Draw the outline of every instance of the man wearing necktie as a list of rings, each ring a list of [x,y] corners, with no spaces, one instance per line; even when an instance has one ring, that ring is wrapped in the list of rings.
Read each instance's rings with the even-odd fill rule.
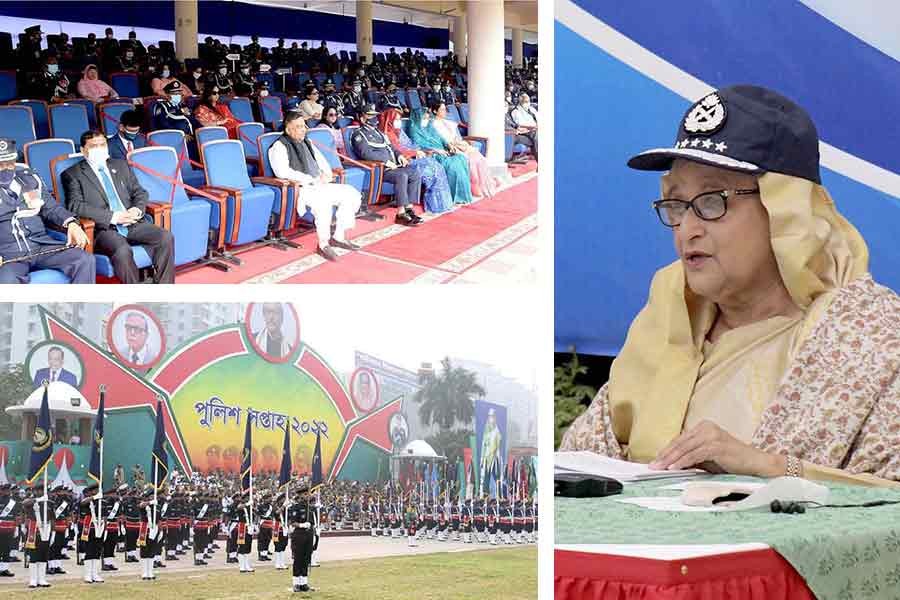
[[[61,174],[67,206],[75,215],[95,220],[94,252],[109,256],[116,276],[124,283],[138,283],[140,274],[133,258],[131,245],[144,246],[152,258],[155,283],[174,283],[174,238],[168,230],[155,226],[145,212],[149,196],[138,182],[126,161],[110,158],[106,137],[100,131],[88,131],[81,136],[82,155],[87,159],[74,165]]]
[[[107,138],[110,158],[126,160],[129,153],[136,149],[144,148],[146,144],[145,136],[141,132],[141,128],[142,122],[141,117],[135,110],[129,110],[122,113],[119,120],[117,132]]]
[[[51,382],[61,381],[77,388],[77,379],[74,373],[64,368],[64,350],[59,346],[54,345],[49,348],[48,353],[47,367],[38,369],[35,375],[33,384],[35,388],[39,387],[45,378]]]

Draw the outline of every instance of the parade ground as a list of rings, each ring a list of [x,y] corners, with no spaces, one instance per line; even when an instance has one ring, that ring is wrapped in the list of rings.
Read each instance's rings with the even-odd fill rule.
[[[17,577],[0,579],[0,589],[6,599],[40,596],[43,600],[75,598],[82,600],[131,597],[173,600],[245,598],[260,599],[293,597],[297,598],[394,600],[413,599],[433,600],[532,599],[537,597],[537,545],[497,546],[421,540],[416,548],[408,548],[405,540],[354,536],[322,539],[319,551],[320,566],[310,569],[310,583],[317,591],[296,594],[291,591],[291,570],[276,571],[273,562],[259,562],[254,552],[254,573],[240,574],[236,564],[226,565],[224,550],[218,550],[208,566],[195,567],[189,554],[156,570],[157,581],[140,581],[140,564],[117,561],[118,572],[103,572],[104,584],[85,584],[81,579],[82,571],[73,558],[62,563],[67,574],[50,577],[51,589],[27,590],[27,571],[20,562],[11,565]]]

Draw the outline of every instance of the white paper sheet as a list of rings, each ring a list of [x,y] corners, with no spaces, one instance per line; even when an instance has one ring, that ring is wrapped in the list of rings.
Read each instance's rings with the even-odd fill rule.
[[[611,458],[590,451],[575,451],[573,452],[556,452],[554,457],[555,473],[573,473],[591,476],[599,476],[611,478],[624,483],[661,479],[694,477],[707,474],[699,469],[663,471],[651,470],[646,464],[629,462]]]

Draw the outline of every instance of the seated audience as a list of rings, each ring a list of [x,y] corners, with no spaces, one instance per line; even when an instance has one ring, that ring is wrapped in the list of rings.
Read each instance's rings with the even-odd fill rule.
[[[433,104],[430,108],[434,117],[432,123],[435,130],[449,147],[455,151],[464,154],[468,160],[472,195],[491,198],[496,192],[497,185],[489,169],[486,158],[478,150],[463,139],[459,132],[457,122],[447,118],[447,112],[445,103],[440,101]]]
[[[141,133],[142,120],[139,114],[133,110],[129,110],[122,113],[120,120],[117,126],[117,132],[107,138],[107,142],[110,158],[113,159],[126,160],[128,154],[135,149],[146,147],[146,138]]]
[[[417,108],[412,111],[409,124],[410,138],[415,147],[433,152],[432,157],[444,168],[455,204],[469,204],[472,200],[472,194],[468,160],[465,155],[457,151],[440,136],[433,126],[433,117],[426,108]]]
[[[77,90],[80,96],[96,103],[107,101],[118,97],[118,93],[110,86],[106,83],[99,79],[98,70],[95,64],[90,64],[85,67],[82,78],[77,85]]]
[[[530,106],[530,100],[528,94],[522,93],[519,97],[519,101],[517,105],[507,113],[507,127],[514,132],[513,144],[522,144],[530,148],[535,159],[538,160],[538,144],[537,113],[535,109]]]
[[[227,128],[229,137],[233,139],[238,139],[237,128],[241,121],[234,117],[229,108],[225,103],[220,101],[220,94],[217,87],[213,86],[205,89],[200,102],[194,110],[193,115],[196,120],[203,126],[221,126]]]

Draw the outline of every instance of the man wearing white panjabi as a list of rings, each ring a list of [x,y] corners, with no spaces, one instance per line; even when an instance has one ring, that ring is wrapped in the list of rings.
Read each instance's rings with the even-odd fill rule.
[[[355,215],[361,204],[361,194],[350,185],[334,183],[334,175],[326,158],[306,137],[307,127],[299,112],[291,111],[284,118],[284,134],[273,143],[269,150],[269,159],[275,177],[299,182],[301,186],[297,206],[298,213],[302,216],[308,207],[315,219],[318,242],[317,254],[333,262],[339,258],[331,246],[349,250],[357,250],[361,247],[345,239],[345,231],[355,226]],[[335,232],[331,236],[332,211],[335,206]]]
[[[262,303],[262,312],[265,326],[258,332],[254,334],[256,345],[269,355],[280,358],[287,356],[291,349],[291,344],[285,337],[283,329],[284,317],[284,306],[279,303]]]

